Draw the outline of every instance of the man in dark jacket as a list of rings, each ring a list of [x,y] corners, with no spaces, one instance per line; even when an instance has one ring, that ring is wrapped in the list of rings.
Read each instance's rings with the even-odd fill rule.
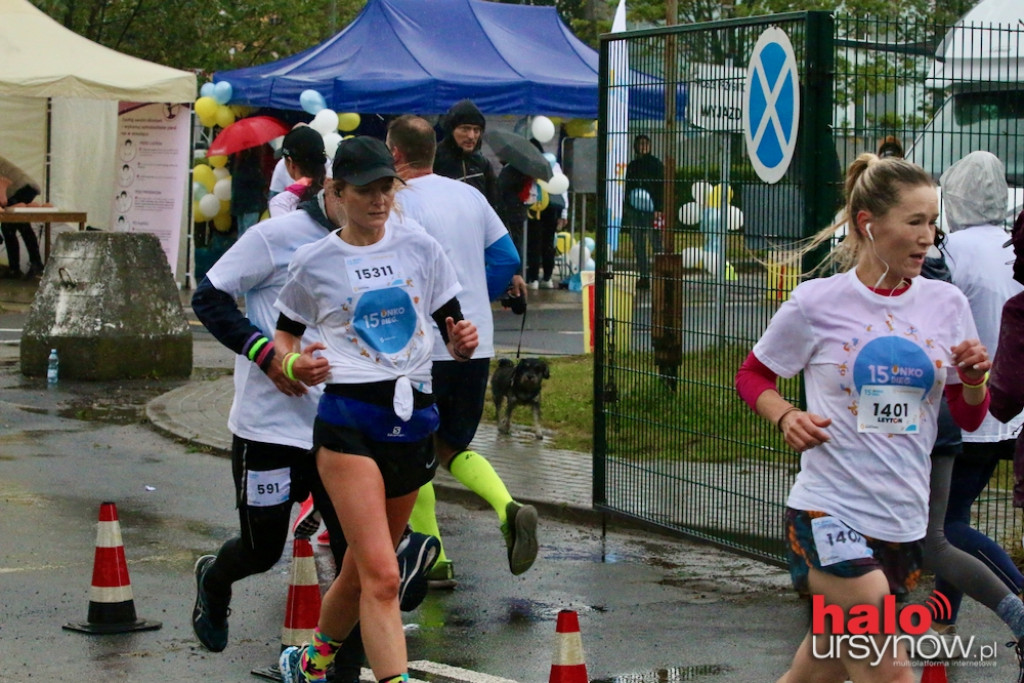
[[[437,147],[433,168],[436,174],[458,180],[477,188],[488,200],[491,205],[495,207],[496,197],[496,177],[490,163],[480,151],[483,133],[486,125],[484,117],[472,101],[465,99],[454,104],[443,118],[442,125],[445,135]]]
[[[634,141],[634,158],[627,166],[625,177],[622,227],[630,231],[631,239],[633,243],[639,277],[637,287],[642,289],[649,287],[650,263],[648,252],[648,241],[656,254],[661,250],[661,233],[654,225],[656,215],[662,211],[662,185],[664,177],[664,168],[662,162],[651,153],[651,140],[647,135],[639,134]]]

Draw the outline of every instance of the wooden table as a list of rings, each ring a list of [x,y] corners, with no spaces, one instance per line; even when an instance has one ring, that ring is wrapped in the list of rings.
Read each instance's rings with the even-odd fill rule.
[[[44,223],[44,261],[48,259],[50,253],[51,223],[78,223],[80,231],[84,230],[88,215],[84,212],[66,211],[52,209],[36,208],[26,209],[12,208],[0,212],[0,223]]]

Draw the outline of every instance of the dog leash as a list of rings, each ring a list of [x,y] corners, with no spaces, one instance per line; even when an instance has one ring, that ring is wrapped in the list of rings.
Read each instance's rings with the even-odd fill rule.
[[[523,310],[521,325],[517,347],[516,358],[517,362],[520,358],[522,341],[523,338],[527,313],[528,308]]]

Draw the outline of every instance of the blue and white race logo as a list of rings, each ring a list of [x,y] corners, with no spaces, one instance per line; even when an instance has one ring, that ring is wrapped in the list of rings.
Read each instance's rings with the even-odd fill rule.
[[[922,399],[927,395],[935,381],[935,369],[931,360],[919,346],[908,340],[898,337],[883,337],[869,342],[858,355],[854,363],[853,379],[859,393],[865,385],[887,385],[920,389]]]
[[[353,318],[353,326],[358,336],[369,346],[379,352],[391,354],[399,352],[407,345],[415,331],[417,319],[412,300],[403,288],[391,287],[370,291],[362,294],[356,307]]]
[[[743,118],[743,129],[748,155],[757,174],[765,183],[774,184],[786,174],[795,150],[800,112],[799,79],[796,60],[792,45],[786,33],[778,27],[769,27],[760,36],[755,45],[748,65],[742,110]]]

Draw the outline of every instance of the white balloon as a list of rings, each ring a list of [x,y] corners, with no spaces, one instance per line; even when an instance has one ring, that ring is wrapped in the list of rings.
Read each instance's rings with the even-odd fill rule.
[[[323,136],[337,131],[339,121],[337,113],[330,109],[321,109],[315,116],[309,125]]]
[[[221,201],[215,194],[211,193],[204,196],[199,200],[199,207],[204,216],[211,219],[219,213],[221,208]]]
[[[744,219],[742,210],[738,207],[734,206],[728,206],[727,227],[729,231],[737,231],[741,230],[744,224]]]
[[[555,173],[547,183],[547,188],[550,194],[557,195],[565,193],[569,187],[569,179],[564,173]]]
[[[333,132],[323,135],[325,151],[328,158],[333,159],[342,138],[340,134],[336,132]]]
[[[681,223],[685,225],[694,225],[700,223],[701,213],[701,206],[696,202],[689,202],[681,207],[680,210],[679,215]]]
[[[691,190],[694,201],[699,205],[704,206],[708,201],[708,196],[713,187],[710,183],[703,181],[698,181],[692,185]]]
[[[223,178],[215,183],[213,193],[220,201],[229,201],[231,198],[232,183],[230,178]]]
[[[580,245],[577,243],[572,246],[567,255],[567,260],[569,263],[572,270],[575,271],[581,270],[580,265],[581,263],[585,264],[591,260],[591,251],[584,246],[582,250],[582,259],[581,255]]]
[[[213,169],[213,175],[217,180],[221,180],[230,176],[230,171],[225,167],[218,167]]]
[[[549,141],[554,137],[556,130],[553,122],[547,116],[538,116],[533,119],[531,130],[533,137],[541,143],[545,143]]]
[[[683,268],[692,269],[701,268],[703,263],[704,250],[696,248],[688,248],[682,250],[680,253],[681,264]]]

